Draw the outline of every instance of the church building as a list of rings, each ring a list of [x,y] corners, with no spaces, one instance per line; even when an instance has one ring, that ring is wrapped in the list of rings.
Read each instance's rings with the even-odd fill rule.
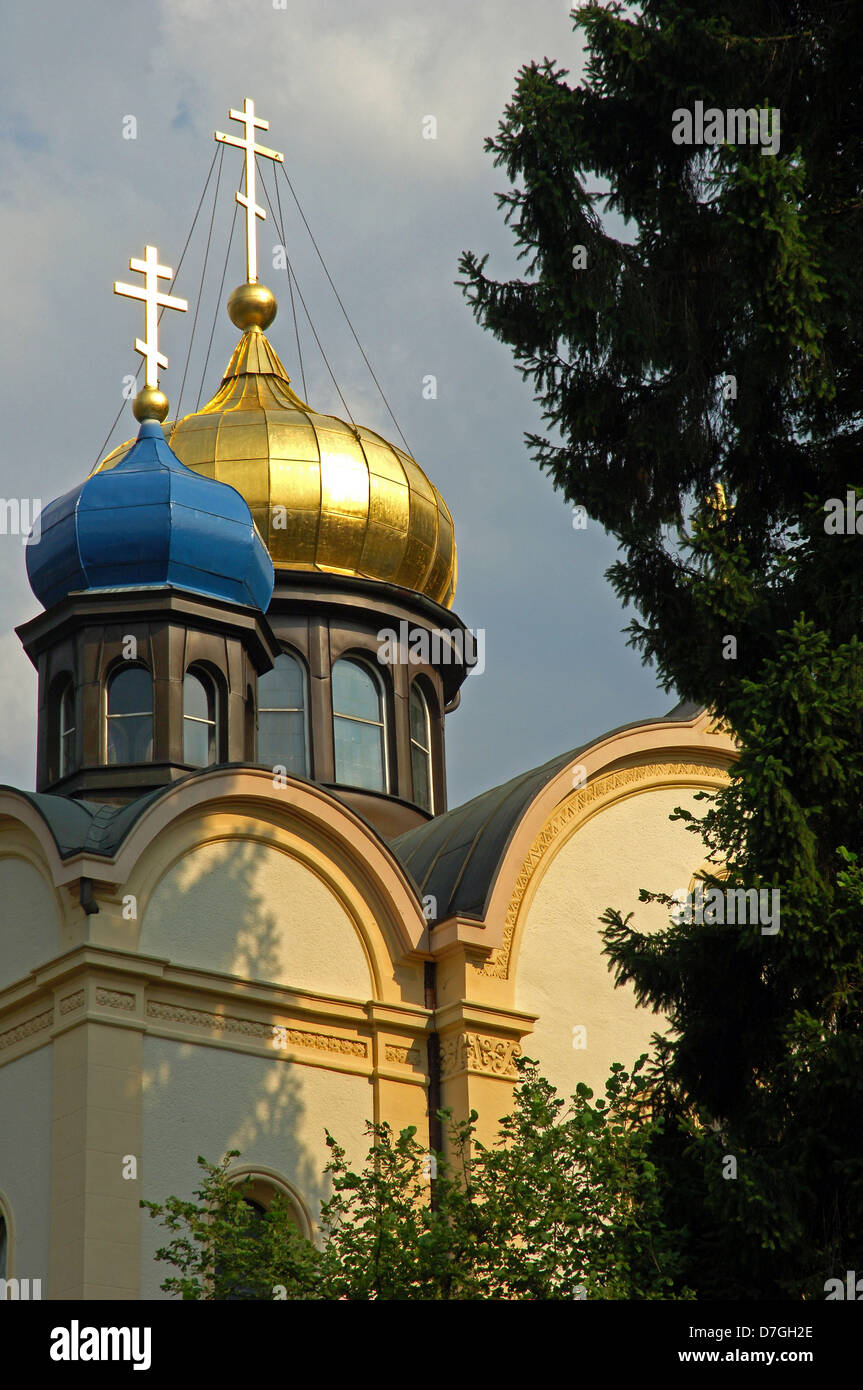
[[[478,1112],[484,1138],[510,1108],[516,1057],[529,1054],[564,1095],[581,1080],[601,1089],[612,1061],[633,1062],[662,1020],[636,1007],[630,988],[614,989],[597,920],[609,905],[630,909],[641,887],[689,888],[705,857],[672,810],[723,784],[735,747],[707,713],[690,706],[609,732],[450,809],[446,773],[446,722],[470,696],[477,641],[455,612],[456,532],[448,505],[417,461],[374,431],[317,411],[298,396],[278,352],[275,296],[257,280],[255,163],[257,118],[246,101],[243,138],[221,138],[246,150],[247,279],[227,301],[239,339],[212,400],[174,422],[160,387],[157,310],[185,307],[159,287],[171,277],[152,246],[131,267],[144,285],[115,287],[145,304],[147,382],[133,402],[140,431],[44,509],[26,556],[30,584],[45,611],[16,630],[38,676],[36,791],[0,786],[0,1277],[40,1282],[43,1299],[156,1299],[166,1271],[152,1256],[164,1237],[138,1202],[193,1193],[199,1153],[216,1162],[232,1148],[261,1205],[285,1193],[301,1229],[314,1239],[324,1187],[325,1129],[361,1164],[368,1120],[413,1126],[432,1149],[442,1144],[435,1111]],[[661,927],[667,915],[654,904],[639,919]]]

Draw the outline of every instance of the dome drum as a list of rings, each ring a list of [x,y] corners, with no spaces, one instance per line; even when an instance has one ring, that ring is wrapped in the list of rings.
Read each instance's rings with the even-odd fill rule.
[[[16,630],[38,674],[37,790],[119,803],[184,777],[195,768],[184,745],[184,679],[190,669],[205,672],[218,705],[218,744],[213,761],[248,763],[255,761],[254,730],[258,676],[271,669],[279,648],[265,617],[251,608],[190,594],[165,586],[74,594]],[[112,681],[118,674],[132,670],[143,673],[139,686],[144,692],[119,705],[116,719],[111,710]],[[128,729],[140,736],[134,741],[122,738]]]
[[[309,689],[309,776],[333,789],[386,835],[399,834],[446,809],[445,714],[457,702],[459,689],[470,669],[471,635],[451,612],[414,592],[353,577],[336,578],[304,573],[279,574],[267,618],[282,648],[300,660]],[[376,789],[352,785],[339,763],[337,746],[338,700],[333,687],[333,670],[343,661],[358,663],[369,671],[379,688],[385,744],[381,781]],[[428,787],[425,799],[418,783],[418,743],[411,725],[411,700],[413,691],[420,691],[427,724]],[[400,640],[398,653],[387,633]]]

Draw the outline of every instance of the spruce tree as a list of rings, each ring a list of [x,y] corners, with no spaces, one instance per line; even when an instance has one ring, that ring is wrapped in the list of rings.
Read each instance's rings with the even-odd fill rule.
[[[619,597],[637,607],[629,638],[666,684],[726,719],[741,747],[729,785],[691,827],[707,840],[714,861],[704,889],[779,891],[782,912],[774,935],[757,922],[676,920],[654,937],[638,931],[637,916],[606,913],[606,948],[618,980],[631,980],[642,1003],[666,1014],[673,1030],[656,1052],[654,1103],[667,1119],[656,1157],[675,1178],[668,1221],[689,1229],[687,1280],[704,1297],[824,1297],[824,1281],[863,1267],[863,1038],[860,1007],[863,996],[863,676],[857,632],[863,592],[863,516],[857,516],[863,384],[863,57],[856,4],[644,0],[635,13],[623,5],[584,4],[573,15],[587,55],[580,83],[550,59],[524,67],[489,150],[512,184],[499,198],[526,267],[523,278],[497,282],[486,274],[487,258],[464,253],[461,284],[479,323],[511,347],[518,370],[533,384],[549,436],[529,435],[529,448],[556,487],[620,540],[622,558],[608,572]]]

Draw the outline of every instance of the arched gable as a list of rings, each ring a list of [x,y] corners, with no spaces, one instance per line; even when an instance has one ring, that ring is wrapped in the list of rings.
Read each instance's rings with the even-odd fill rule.
[[[397,963],[423,949],[426,927],[416,895],[399,865],[373,829],[322,787],[289,778],[286,786],[277,788],[266,771],[217,769],[186,780],[150,805],[131,830],[112,865],[124,895],[133,895],[141,928],[140,951],[251,978],[276,978],[293,985],[355,996],[360,988],[360,958],[366,973],[362,997],[402,998],[394,980]],[[223,896],[233,902],[238,918],[233,924]],[[219,943],[211,929],[221,923]],[[193,919],[198,940],[191,942]]]
[[[55,855],[55,847],[44,834],[45,827],[38,816],[30,818],[25,812],[20,819],[0,810],[0,901],[4,905],[0,920],[0,990],[28,976],[30,972],[59,954],[61,947],[61,925],[63,918],[63,907],[53,881],[47,854]]]

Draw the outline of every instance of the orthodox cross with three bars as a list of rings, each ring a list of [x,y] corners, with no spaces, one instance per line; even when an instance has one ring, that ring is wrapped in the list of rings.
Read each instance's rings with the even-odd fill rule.
[[[113,293],[144,301],[146,313],[145,322],[146,340],[136,339],[135,348],[146,359],[146,386],[158,390],[158,369],[167,367],[169,359],[158,351],[158,308],[163,307],[186,312],[188,308],[188,301],[159,292],[158,279],[172,280],[173,270],[169,267],[159,265],[157,247],[147,245],[145,249],[145,259],[130,258],[130,270],[144,274],[145,279],[144,286],[135,286],[115,281]]]
[[[277,162],[283,162],[283,154],[255,143],[255,129],[269,130],[269,122],[255,116],[254,102],[246,96],[243,111],[229,110],[230,118],[245,125],[245,137],[238,137],[216,131],[214,138],[219,142],[241,148],[245,153],[245,194],[237,192],[236,201],[246,208],[247,276],[248,283],[257,283],[256,218],[266,219],[265,210],[256,204],[256,155],[261,155]]]

